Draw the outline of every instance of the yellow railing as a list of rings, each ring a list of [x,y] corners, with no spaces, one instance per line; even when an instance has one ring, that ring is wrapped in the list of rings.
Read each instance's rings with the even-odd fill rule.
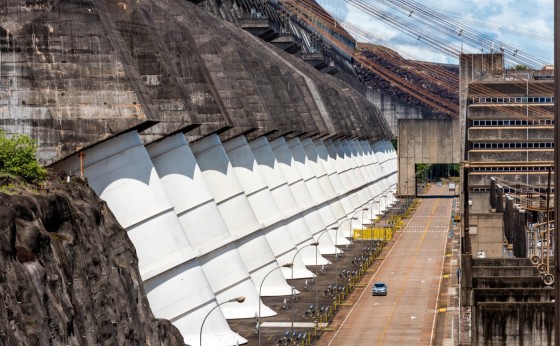
[[[353,229],[353,240],[392,240],[395,229],[394,227],[373,227],[375,228]]]

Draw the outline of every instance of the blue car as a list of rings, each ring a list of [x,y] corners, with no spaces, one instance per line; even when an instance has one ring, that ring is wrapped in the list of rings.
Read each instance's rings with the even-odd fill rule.
[[[372,296],[381,295],[386,296],[387,294],[387,285],[383,282],[376,282],[372,287]]]

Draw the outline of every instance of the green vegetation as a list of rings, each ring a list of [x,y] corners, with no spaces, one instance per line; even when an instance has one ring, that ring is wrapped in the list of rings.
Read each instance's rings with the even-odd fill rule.
[[[528,66],[520,64],[513,66],[512,68],[516,70],[527,70],[529,69]]]
[[[459,181],[460,171],[461,167],[460,164],[416,164],[415,172],[418,179],[423,182],[430,181],[439,181],[443,178],[448,179],[452,181]]]
[[[37,143],[27,135],[16,135],[8,137],[4,131],[0,130],[0,173],[5,173],[17,176],[22,178],[29,183],[37,183],[45,179],[47,175],[47,171],[36,161],[36,155]]]
[[[0,180],[0,193],[8,193],[14,188],[14,184],[12,182],[6,183],[8,184],[2,183]],[[3,176],[1,173],[0,176]],[[11,176],[10,174],[9,176]]]
[[[416,171],[419,172],[425,172],[433,165],[429,164],[423,164],[421,163],[416,165]]]

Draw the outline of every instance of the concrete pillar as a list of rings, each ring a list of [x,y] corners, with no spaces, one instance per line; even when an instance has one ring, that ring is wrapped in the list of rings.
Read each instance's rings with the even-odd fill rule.
[[[374,199],[379,197],[380,192],[378,188],[379,180],[382,178],[379,174],[376,168],[377,164],[375,157],[372,152],[369,143],[366,141],[357,141],[356,144],[357,151],[360,158],[364,161],[364,165],[367,176],[369,180],[368,183],[368,187],[372,194]]]
[[[380,215],[380,200],[379,202],[380,195],[376,188],[376,177],[372,166],[372,162],[366,155],[362,147],[362,142],[355,140],[349,141],[349,143],[353,155],[359,164],[361,173],[364,178],[364,183],[362,190],[367,194],[368,200],[365,206],[369,209],[366,213],[368,215],[367,218],[366,224],[371,224],[373,219]]]
[[[382,189],[380,188],[381,182],[384,178],[381,173],[381,169],[372,148],[370,143],[366,141],[361,141],[360,145],[362,156],[367,163],[368,172],[372,178],[371,185],[375,191],[375,197],[378,198],[381,196]]]
[[[367,189],[368,193],[371,197],[367,205],[369,211],[369,215],[368,220],[372,220],[376,218],[380,213],[380,207],[379,209],[380,201],[380,193],[378,192],[376,184],[377,184],[379,178],[375,173],[373,160],[366,153],[363,147],[363,141],[353,141],[352,147],[358,160],[361,161],[362,169],[363,174],[366,181],[366,185],[364,186],[364,190]]]
[[[361,204],[357,197],[353,192],[353,187],[352,180],[350,176],[349,169],[345,168],[344,159],[340,156],[338,148],[332,141],[328,140],[323,142],[329,155],[329,160],[332,160],[333,163],[342,186],[340,193],[344,195],[347,199],[349,203],[350,211],[348,215],[350,217],[353,211],[359,208]]]
[[[355,210],[363,208],[367,202],[367,198],[360,187],[361,187],[363,182],[359,177],[355,169],[355,165],[352,161],[351,153],[345,140],[338,140],[334,142],[334,147],[336,148],[338,155],[338,159],[342,160],[344,169],[347,173],[350,183],[350,190],[354,190],[351,196]],[[361,220],[359,226],[361,228]]]
[[[362,170],[365,180],[366,178],[367,189],[370,196],[370,202],[377,197],[377,192],[374,187],[377,179],[374,172],[373,167],[373,162],[364,149],[363,145],[365,141],[354,141],[353,146],[358,160],[362,162],[363,170]]]
[[[353,232],[352,231],[354,227],[359,227],[359,222],[352,219],[359,207],[359,203],[357,203],[357,199],[353,191],[348,174],[344,169],[342,161],[339,157],[337,150],[331,140],[325,140],[318,144],[317,146],[319,157],[325,168],[334,187],[338,194],[340,203],[346,214],[344,220],[338,222],[344,237],[351,237]]]
[[[381,215],[381,203],[383,188],[383,180],[384,178],[380,171],[380,168],[376,158],[370,145],[367,141],[360,141],[358,146],[358,150],[362,158],[365,162],[365,166],[367,171],[370,178],[370,182],[368,187],[371,192],[373,196],[373,203],[371,203],[373,207],[372,213],[376,215]]]
[[[84,172],[90,186],[107,204],[119,222],[126,230],[137,251],[142,279],[152,311],[156,317],[168,319],[179,329],[187,344],[198,344],[201,322],[206,313],[217,305],[216,298],[196,256],[200,254],[193,249],[179,221],[148,155],[136,131],[120,135],[85,151]],[[222,310],[218,309],[206,321],[204,335],[205,339],[219,344],[230,345],[248,342],[230,330]],[[76,156],[58,163],[55,168],[76,172],[80,170],[80,162]],[[220,307],[227,309],[234,303],[226,303]]]
[[[351,156],[350,158],[351,153],[349,152],[346,140],[339,140],[341,139],[333,141],[335,149],[336,148],[338,156],[342,163],[344,170],[348,176],[350,184],[350,189],[358,189],[360,182],[358,178],[354,169],[355,168],[351,162]]]
[[[216,204],[213,199],[200,170],[184,136],[180,133],[147,146],[146,148],[159,175],[164,188],[173,206],[181,224],[193,248],[199,252],[199,261],[206,276],[219,303],[229,300],[233,297],[244,296],[247,300],[242,304],[236,304],[224,311],[226,318],[249,318],[254,317],[254,313],[259,310],[259,303],[262,316],[272,316],[277,314],[261,302],[258,291],[260,283],[254,284],[236,246],[236,238],[231,234],[224,221]],[[276,289],[284,287],[286,294],[290,295],[290,287],[285,281],[283,277],[277,275],[267,281],[271,286],[266,289]],[[267,263],[275,267],[274,257],[269,256]]]
[[[337,226],[337,221],[335,215],[330,207],[330,203],[325,194],[321,186],[313,169],[313,163],[308,159],[304,148],[301,142],[298,138],[293,138],[287,142],[293,157],[295,167],[300,174],[308,190],[311,197],[315,202],[316,206],[310,209],[305,215],[308,224],[315,240],[320,242],[320,251],[324,254],[336,254],[336,249],[333,243],[334,239],[328,230]],[[311,140],[307,141],[312,145]]]
[[[360,210],[365,207],[368,200],[361,188],[363,181],[359,177],[349,149],[346,140],[339,140],[334,142],[334,147],[336,148],[338,155],[337,159],[342,160],[344,168],[351,183],[349,191],[351,191],[350,197],[353,202],[354,210]],[[359,221],[355,221],[356,225],[355,228],[361,228],[361,218]]]
[[[346,219],[346,214],[341,204],[337,193],[323,164],[323,159],[320,158],[318,150],[318,145],[310,139],[301,141],[307,158],[307,161],[314,172],[314,174],[326,198],[329,210],[324,211],[328,214],[324,218],[331,221],[327,221],[327,228],[337,227],[340,228],[340,223]],[[345,238],[341,229],[338,231],[334,230],[328,231],[334,244],[338,246],[351,244],[346,238]],[[322,140],[317,142],[322,146]]]
[[[358,193],[357,185],[353,183],[357,180],[351,166],[345,150],[340,141],[331,142],[327,141],[325,144],[330,157],[335,162],[335,166],[343,184],[345,192],[344,193],[347,197],[351,205],[351,211],[348,215],[350,222],[349,233],[343,233],[347,237],[353,237],[353,229],[360,229],[364,226],[362,224],[364,204],[367,202],[363,196]],[[352,219],[353,216],[358,219]]]
[[[378,210],[379,214],[385,213],[386,209],[387,200],[386,193],[389,185],[386,180],[386,176],[383,172],[376,155],[370,143],[364,143],[363,147],[367,157],[372,162],[371,166],[370,166],[374,175],[377,178],[374,183],[374,188],[376,191],[376,203]]]
[[[259,167],[252,151],[245,137],[239,136],[223,144],[237,176],[259,220],[264,220],[265,227],[265,233],[271,244],[278,250],[276,254],[279,262],[290,263],[298,248],[313,243],[313,238],[304,236],[309,233],[304,231],[307,227],[304,220],[298,215],[285,218],[281,208],[277,203],[260,171]],[[315,255],[312,259],[302,254],[302,259],[305,265],[315,265]],[[291,278],[291,270],[285,270],[288,278]],[[318,262],[325,262],[324,258],[317,256]],[[307,273],[305,277],[310,277]]]
[[[363,162],[359,159],[355,144],[353,140],[346,140],[342,142],[344,143],[347,156],[353,168],[353,172],[355,173],[357,185],[356,184],[357,193],[361,201],[363,201],[362,207],[368,207],[373,197],[367,187],[368,182],[367,182],[364,170]]]
[[[262,140],[253,146],[253,152],[259,151],[259,155],[269,152],[266,146],[270,146],[271,151],[276,159],[276,168],[281,172],[277,176],[279,179],[284,180],[288,189],[283,191],[287,194],[280,198],[280,202],[287,203],[286,208],[291,209],[290,205],[295,204],[299,207],[300,213],[289,217],[286,221],[288,227],[295,240],[306,265],[325,265],[331,263],[321,255],[321,247],[317,254],[314,247],[303,247],[306,245],[315,241],[313,235],[314,227],[320,227],[324,228],[324,223],[314,212],[315,203],[312,198],[301,176],[298,171],[288,146],[283,138],[279,138],[269,143]],[[259,150],[254,150],[260,147],[263,147]]]
[[[317,152],[319,161],[325,169],[327,175],[326,179],[320,179],[321,182],[327,180],[332,186],[337,196],[338,196],[339,204],[335,211],[339,223],[345,220],[351,214],[354,209],[351,203],[344,183],[338,172],[335,160],[328,151],[325,143],[330,144],[329,141],[316,140],[314,142]],[[326,181],[324,184],[329,185]]]
[[[389,154],[389,148],[386,141],[380,141],[371,146],[373,150],[381,168],[381,174],[385,177],[384,182],[386,183],[385,186],[384,195],[388,197],[386,197],[386,208],[393,204],[395,200],[394,195],[396,191],[396,177],[393,177],[394,170],[391,158]]]
[[[205,180],[220,210],[225,222],[240,240],[258,231],[258,237],[251,237],[251,242],[238,243],[238,247],[242,256],[248,252],[260,251],[255,246],[254,240],[265,241],[274,254],[278,266],[292,262],[293,256],[288,259],[287,252],[296,247],[288,232],[282,229],[280,223],[274,223],[275,217],[272,213],[267,212],[266,208],[273,208],[274,204],[269,201],[265,206],[256,206],[254,202],[262,200],[261,196],[253,195],[252,201],[247,198],[260,189],[253,190],[243,177],[244,186],[242,185],[226,152],[217,135],[214,134],[190,144],[192,151],[201,170]],[[311,277],[312,273],[306,269],[302,257],[298,254],[294,260],[294,276]],[[286,278],[291,277],[291,270],[281,269]],[[261,186],[258,181],[256,186]]]

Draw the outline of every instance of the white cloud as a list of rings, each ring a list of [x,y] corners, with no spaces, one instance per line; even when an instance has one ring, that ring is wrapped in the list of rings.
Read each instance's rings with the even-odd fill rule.
[[[506,47],[514,47],[541,60],[548,61],[553,61],[553,50],[552,39],[553,33],[553,14],[554,0],[450,0],[446,1],[436,0],[417,0],[416,3],[449,16],[455,24],[441,23],[442,27],[451,29],[456,25],[456,33],[463,27],[466,33],[469,28],[491,38],[497,51],[502,44]],[[319,4],[335,9],[333,15],[360,28],[378,38],[378,42],[384,42],[389,46],[398,50],[408,51],[409,55],[417,55],[429,61],[449,62],[449,57],[444,53],[436,51],[427,45],[421,45],[422,39],[418,41],[409,34],[404,33],[373,16],[350,5],[353,1],[318,0]],[[415,13],[408,19],[405,10],[394,11],[390,13],[399,13],[406,23],[413,24],[420,22],[414,19]],[[466,50],[478,45],[476,53],[485,45],[481,40],[478,44],[466,41],[462,44]],[[369,3],[379,6],[384,1],[376,0],[370,0]],[[451,44],[451,38],[437,35]],[[436,33],[435,29],[431,29],[430,33]],[[490,49],[488,40],[486,50]],[[461,45],[457,42],[457,48]],[[414,0],[410,2],[415,5]]]

